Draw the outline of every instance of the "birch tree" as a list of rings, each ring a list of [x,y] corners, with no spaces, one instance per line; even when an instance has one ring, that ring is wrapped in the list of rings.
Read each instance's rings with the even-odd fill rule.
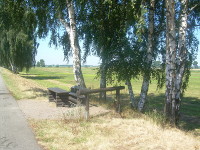
[[[81,86],[82,87],[86,87],[83,75],[81,68],[81,49],[79,43],[79,37],[77,23],[77,12],[75,11],[79,11],[77,6],[76,5],[76,1],[72,0],[62,0],[58,1],[54,0],[42,1],[36,1],[32,0],[31,2],[33,7],[34,7],[36,16],[37,16],[38,26],[38,32],[39,38],[46,38],[49,32],[50,38],[50,45],[54,45],[56,47],[62,47],[64,52],[65,59],[69,60],[67,59],[71,56],[69,55],[72,54],[73,60],[73,68],[74,78],[76,82],[76,84]]]
[[[107,73],[106,64],[107,66],[106,59],[104,58],[102,58],[102,62],[100,68],[100,88],[106,88],[107,85],[106,82],[107,84],[106,79],[106,71]],[[99,98],[105,100],[106,100],[106,92],[100,92]]]
[[[150,3],[149,14],[149,18],[148,23],[149,21],[148,30],[148,41],[147,48],[146,65],[146,69],[147,69],[145,73],[144,74],[142,86],[140,95],[140,99],[138,103],[138,110],[141,111],[143,110],[144,106],[147,96],[148,88],[149,88],[150,76],[152,61],[153,50],[154,48],[153,44],[154,40],[153,42],[154,37],[153,39],[154,29],[154,14],[155,0],[151,0]]]
[[[107,70],[108,64],[111,58],[109,57],[109,53],[112,51],[114,43],[116,42],[118,34],[123,29],[119,29],[121,25],[126,23],[122,21],[125,18],[119,18],[123,16],[125,12],[122,12],[122,7],[125,5],[119,5],[120,2],[116,1],[97,1],[93,0],[95,1],[90,1],[86,3],[83,9],[82,8],[83,12],[80,17],[82,20],[83,25],[84,23],[82,35],[88,40],[85,40],[84,44],[86,48],[87,49],[89,48],[87,47],[93,47],[93,51],[95,48],[95,54],[99,56],[101,60],[101,64],[99,69],[100,83],[100,88],[105,88],[107,83],[106,77],[107,75]],[[106,92],[102,92],[101,94],[100,92],[100,99],[106,99]],[[90,51],[85,49],[86,54],[85,52],[86,57],[89,52]],[[123,4],[123,2],[120,3]]]
[[[179,112],[181,100],[182,91],[181,91],[183,76],[184,76],[186,60],[187,55],[186,44],[186,40],[187,22],[187,18],[188,14],[187,13],[188,5],[188,1],[186,0],[182,0],[181,3],[181,9],[180,20],[179,31],[178,44],[178,48],[176,63],[177,63],[175,87],[176,92],[175,99],[175,117],[173,118],[176,124],[177,121],[178,123],[179,117]]]
[[[176,108],[177,108],[175,99],[176,93],[175,89],[176,75],[176,39],[175,20],[175,1],[173,0],[166,0],[166,21],[167,25],[166,34],[166,96],[165,109],[165,113],[168,118],[171,118],[172,121],[175,120],[176,112]]]
[[[133,90],[132,88],[132,84],[130,79],[127,79],[126,82],[127,88],[128,86],[128,91],[130,99],[130,100],[131,105],[134,109],[136,105],[136,103]]]
[[[197,40],[194,35],[194,31],[196,22],[199,22],[199,14],[195,12],[199,10],[199,3],[196,1],[190,3],[186,0],[181,0],[180,3],[177,3],[173,0],[166,0],[166,16],[167,20],[166,37],[166,97],[164,110],[167,117],[172,124],[177,124],[179,120],[180,112],[180,108],[181,98],[185,89],[186,89],[189,79],[190,73],[190,69],[194,56],[194,54],[197,48]],[[175,17],[179,16],[178,24],[175,24]],[[188,19],[189,11],[192,15],[190,19]],[[179,9],[175,9],[175,8],[175,4],[179,6]],[[188,31],[188,21],[191,24]],[[190,4],[190,8],[188,8],[188,4]],[[178,30],[175,28],[178,27]]]
[[[64,25],[69,36],[71,48],[72,49],[73,61],[73,68],[74,76],[76,83],[82,87],[86,87],[83,76],[81,68],[81,50],[79,44],[77,32],[76,21],[75,16],[74,5],[72,0],[66,0],[67,7],[69,18],[69,23],[65,22],[67,21],[61,18],[60,19],[63,24]]]

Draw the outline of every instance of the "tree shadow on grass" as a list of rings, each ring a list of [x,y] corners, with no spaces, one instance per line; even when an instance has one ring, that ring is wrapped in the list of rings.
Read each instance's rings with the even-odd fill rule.
[[[63,79],[66,77],[64,76],[59,76],[55,75],[57,76],[50,75],[47,75],[43,76],[45,75],[39,76],[38,74],[38,76],[24,75],[22,77],[27,79],[38,80],[45,80],[52,79],[50,80],[57,79]]]
[[[188,131],[195,131],[195,135],[196,133],[198,136],[199,133],[194,130],[199,129],[200,129],[200,100],[199,98],[191,97],[183,97],[182,102],[180,113],[181,113],[180,121],[179,125],[180,129]],[[165,99],[165,94],[161,94],[157,95],[157,94],[150,93],[149,95],[148,93],[148,99],[146,104],[144,113],[151,114],[152,112],[152,114],[156,112],[162,116],[163,116],[163,112]],[[113,103],[115,99],[115,93],[111,93],[110,95],[107,95],[107,100],[99,100],[98,95],[99,94],[94,94],[90,95],[90,100],[97,102],[101,105],[103,105],[102,104],[107,106],[107,108],[112,108],[114,107]],[[129,97],[129,95],[127,94],[121,94],[121,110],[122,112],[126,110],[131,108]],[[135,96],[136,102],[139,98],[139,96]],[[154,116],[152,115],[152,117],[156,117]]]
[[[195,97],[184,97],[182,101],[181,110],[181,114],[180,127],[186,130],[192,131],[190,130],[200,129],[200,99]],[[200,131],[199,134],[200,136]]]
[[[181,114],[180,117],[179,127],[184,130],[191,131],[195,131],[196,129],[200,129],[200,99],[195,97],[183,97],[182,100],[180,114]],[[163,115],[164,104],[165,98],[165,94],[162,94],[156,95],[152,93],[151,92],[148,96],[148,98],[147,102],[145,106],[145,113],[154,113],[155,111],[160,114]],[[126,106],[130,106],[130,102],[128,94],[123,94],[121,95],[122,99],[122,111],[128,107]],[[135,97],[136,101],[140,98],[139,97]]]
[[[184,130],[190,131],[198,129],[200,129],[200,99],[195,97],[183,97],[182,99],[180,113],[180,118],[179,127]],[[150,112],[152,112],[156,110],[161,113],[163,113],[164,104],[165,96],[164,94],[156,95],[150,94],[148,98],[149,99],[145,107],[145,111]]]
[[[23,73],[24,74],[20,73],[21,76],[32,76],[41,75],[39,74],[34,74],[36,73],[31,74],[27,74]]]
[[[47,97],[48,94],[47,90],[44,90],[40,88],[32,88],[28,90],[24,90],[26,91],[35,93],[33,95],[28,98],[33,99],[40,97]]]

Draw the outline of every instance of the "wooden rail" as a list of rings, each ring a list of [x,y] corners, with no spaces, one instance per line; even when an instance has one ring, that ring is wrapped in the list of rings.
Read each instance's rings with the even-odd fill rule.
[[[88,120],[89,118],[89,99],[88,95],[90,94],[102,92],[112,91],[116,91],[116,98],[114,102],[115,107],[117,112],[120,113],[121,109],[120,102],[120,90],[125,89],[125,87],[123,86],[109,87],[105,88],[93,89],[80,88],[79,86],[75,86],[70,89],[72,89],[71,91],[73,92],[68,92],[62,89],[58,88],[48,88],[49,96],[49,101],[55,101],[57,106],[66,106],[66,104],[70,101],[79,105],[79,104],[83,103],[81,104],[85,105],[85,119]]]
[[[75,104],[78,104],[85,103],[84,100],[85,100],[85,96],[83,95],[77,95],[76,93],[70,92],[67,91],[56,87],[52,87],[54,88],[46,88],[48,89],[49,101],[51,102],[55,102],[57,107],[61,107],[66,106],[71,104],[71,102]]]
[[[76,93],[78,94],[76,95],[85,95],[85,119],[88,120],[89,118],[89,100],[88,95],[90,94],[102,92],[112,91],[116,91],[116,98],[114,102],[115,107],[117,112],[120,113],[121,109],[120,100],[120,90],[125,89],[125,87],[123,86],[118,86],[114,87],[110,87],[97,89],[90,89],[82,88],[78,89]]]
[[[97,89],[90,89],[82,88],[78,90],[79,94],[82,95],[96,93],[102,92],[113,91],[125,89],[125,87],[123,86],[118,86],[114,87],[110,87]]]

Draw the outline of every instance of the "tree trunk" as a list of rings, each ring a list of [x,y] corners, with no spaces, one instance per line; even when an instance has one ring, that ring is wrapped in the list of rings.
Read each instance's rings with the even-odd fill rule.
[[[140,98],[138,104],[138,110],[141,111],[144,109],[145,101],[146,103],[147,96],[149,85],[150,76],[149,78],[148,75],[144,75],[143,80],[142,88],[141,89]]]
[[[166,42],[166,96],[165,105],[164,109],[166,117],[172,122],[170,123],[175,123],[176,113],[176,103],[175,99],[176,93],[175,83],[176,79],[176,41],[175,22],[175,4],[174,0],[166,0],[166,15],[167,23]]]
[[[182,0],[181,3],[181,10],[180,21],[179,34],[178,49],[177,64],[176,81],[176,115],[176,122],[178,122],[179,118],[179,111],[180,107],[181,99],[182,92],[181,91],[182,81],[185,69],[186,53],[187,53],[186,48],[186,39],[187,21],[187,0]]]
[[[9,61],[11,67],[11,71],[15,74],[18,74],[19,73],[17,68],[11,60],[10,59],[10,63]]]
[[[100,82],[100,88],[106,88],[106,63],[105,58],[102,58],[102,62],[100,70],[101,71],[100,75],[101,73]],[[102,100],[106,100],[106,92],[100,92],[99,99]]]
[[[132,80],[128,80],[127,79],[126,84],[128,88],[130,99],[131,105],[134,109],[136,105],[136,104],[133,91],[131,81]]]
[[[147,55],[146,62],[147,66],[147,70],[145,71],[148,71],[144,74],[143,81],[143,82],[140,95],[140,99],[138,103],[138,110],[141,111],[145,108],[144,107],[146,100],[149,86],[150,74],[152,62],[153,48],[153,40],[154,24],[154,11],[155,1],[153,0],[151,0],[149,12],[149,19],[148,36],[148,40]]]
[[[73,68],[74,76],[76,83],[82,87],[86,87],[83,76],[81,68],[81,56],[80,52],[81,52],[78,39],[76,26],[75,13],[74,9],[73,2],[72,0],[66,0],[67,4],[68,11],[70,23],[69,27],[66,23],[66,28],[70,37],[70,44],[72,49],[73,59]]]

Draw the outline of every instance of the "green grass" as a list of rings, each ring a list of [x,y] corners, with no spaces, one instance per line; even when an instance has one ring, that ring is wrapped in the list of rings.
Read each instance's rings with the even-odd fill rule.
[[[10,90],[10,91],[15,98],[17,99],[21,99],[24,97],[20,94],[18,93],[21,93],[20,89],[16,86],[17,85],[13,83],[13,80],[10,80],[9,76],[4,72],[3,71],[2,75],[4,79],[5,83],[6,81],[7,87],[10,87],[8,88],[13,90]]]
[[[68,85],[68,87],[61,85],[62,84],[66,84],[75,85],[75,83],[72,68],[39,68],[35,67],[37,68],[32,68],[29,73],[23,72],[21,72],[20,75],[25,78],[34,80],[38,83],[46,87],[50,87],[55,86],[68,90],[69,90],[70,87]],[[95,80],[96,73],[95,68],[84,68],[83,71],[84,76],[87,87],[98,87],[98,84],[94,84],[92,83],[97,83],[99,82],[96,78]],[[51,80],[60,82],[61,84],[59,85],[51,82],[53,81]]]
[[[192,70],[188,88],[182,100],[181,111],[182,116],[180,126],[185,129],[194,131],[192,130],[200,129],[200,71]],[[69,90],[71,86],[75,85],[74,77],[72,68],[56,68],[51,67],[41,68],[36,67],[31,69],[28,73],[24,72],[20,72],[20,76],[24,78],[30,79],[42,86],[46,88],[51,87],[59,87],[64,89]],[[146,106],[146,113],[150,116],[155,116],[156,112],[161,113],[163,110],[165,96],[164,91],[165,93],[165,88],[158,90],[157,89],[156,81],[152,81],[149,88],[148,100]],[[88,87],[93,88],[99,88],[99,79],[94,78],[96,77],[97,69],[95,68],[82,68],[83,73],[87,88]],[[130,108],[127,88],[122,91],[122,110],[125,111]],[[139,96],[141,88],[142,80],[140,79],[138,80],[132,80],[133,89],[137,100]],[[108,92],[109,101],[108,101],[108,105],[113,105],[110,102],[114,99],[115,93],[113,92]],[[4,76],[7,82],[12,86],[12,81],[10,81]],[[114,85],[124,85],[124,83],[115,82]],[[97,100],[97,96],[93,95],[92,98]],[[12,87],[17,91],[18,88]],[[107,102],[100,102],[103,103],[107,103]],[[107,86],[112,86],[111,84]],[[160,118],[160,116],[157,117]]]

